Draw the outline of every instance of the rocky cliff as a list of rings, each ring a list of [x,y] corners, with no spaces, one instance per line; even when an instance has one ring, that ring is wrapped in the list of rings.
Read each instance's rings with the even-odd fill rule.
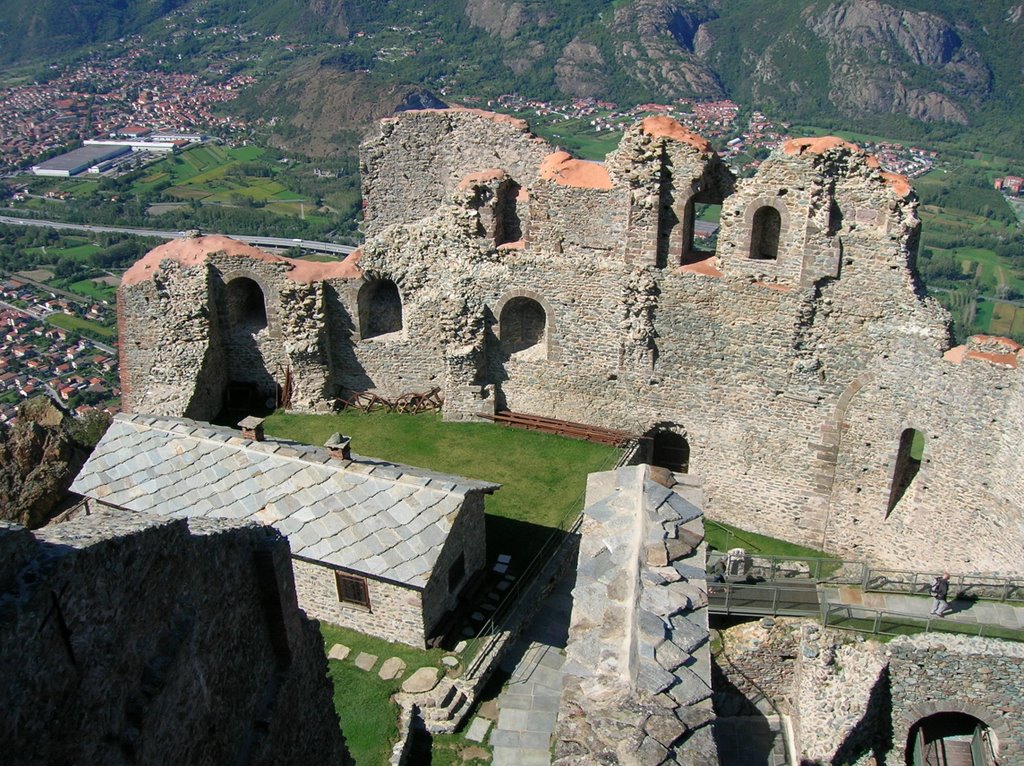
[[[41,527],[59,507],[66,497],[68,488],[96,442],[109,424],[109,417],[98,415],[86,420],[76,420],[45,398],[38,398],[21,405],[17,422],[9,429],[0,429],[0,520],[12,521],[29,528]]]

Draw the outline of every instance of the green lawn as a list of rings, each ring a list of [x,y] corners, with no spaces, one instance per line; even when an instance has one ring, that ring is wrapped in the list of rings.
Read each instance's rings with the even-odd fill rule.
[[[387,763],[391,749],[398,736],[398,707],[390,697],[399,690],[402,682],[417,669],[429,665],[442,668],[441,659],[445,652],[438,650],[418,650],[402,644],[391,643],[337,626],[321,623],[321,629],[325,642],[325,654],[336,642],[350,647],[350,655],[343,661],[332,660],[328,661],[328,673],[334,686],[334,702],[348,746],[357,766],[381,766]],[[398,657],[407,663],[407,669],[399,678],[389,681],[382,680],[377,673],[383,661],[391,657]],[[360,652],[376,655],[378,660],[371,672],[362,671],[353,664]]]
[[[412,415],[350,411],[336,415],[307,415],[278,412],[266,419],[267,434],[321,446],[335,431],[350,436],[355,453],[502,484],[502,488],[486,499],[488,552],[490,557],[502,552],[512,554],[515,566],[525,565],[556,527],[581,509],[587,473],[613,468],[619,450],[564,437],[506,428],[489,423],[446,423],[435,413]]]
[[[98,280],[85,279],[72,283],[67,286],[68,290],[77,294],[96,300],[105,300],[112,304],[116,299],[116,287]]]

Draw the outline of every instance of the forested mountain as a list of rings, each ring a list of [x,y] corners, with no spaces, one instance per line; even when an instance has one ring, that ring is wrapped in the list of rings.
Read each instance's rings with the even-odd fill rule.
[[[392,89],[396,82],[455,94],[489,96],[511,91],[538,98],[601,97],[623,104],[688,97],[707,99],[727,97],[774,114],[827,125],[855,124],[862,129],[952,136],[965,131],[1015,146],[1022,145],[1019,115],[1024,107],[1024,3],[1017,0],[603,0],[319,0],[40,0],[0,0],[0,16],[7,22],[0,36],[0,63],[45,58],[138,31],[153,39],[214,24],[261,34],[280,34],[302,43],[307,62],[299,67],[329,69],[343,92],[348,77]]]

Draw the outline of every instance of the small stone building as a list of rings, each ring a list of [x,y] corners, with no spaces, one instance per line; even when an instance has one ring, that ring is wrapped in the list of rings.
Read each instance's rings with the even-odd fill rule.
[[[256,522],[272,526],[289,539],[299,604],[313,617],[389,640],[422,647],[447,612],[456,605],[459,593],[485,562],[484,495],[498,489],[496,485],[350,455],[346,449],[329,450],[263,437],[260,427],[246,437],[235,430],[190,420],[119,414],[72,485],[72,491],[105,504],[130,511],[188,518],[207,517]]]

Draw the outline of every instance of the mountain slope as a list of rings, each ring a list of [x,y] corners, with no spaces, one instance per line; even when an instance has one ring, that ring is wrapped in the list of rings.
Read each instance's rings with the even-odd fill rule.
[[[386,102],[408,85],[466,96],[492,97],[509,91],[535,98],[600,97],[624,104],[689,97],[705,100],[730,97],[746,105],[800,121],[953,136],[965,126],[1023,147],[1018,115],[1024,105],[1024,2],[1017,0],[728,0],[436,0],[427,7],[417,0],[389,0],[383,3],[348,0],[98,0],[38,1],[0,0],[0,14],[8,23],[0,35],[0,61],[23,60],[141,30],[154,40],[197,24],[234,26],[254,34],[254,45],[273,32],[299,44],[300,67],[277,73],[267,87],[282,95],[280,112],[274,99],[263,100],[262,108],[298,126],[304,123],[287,109],[316,110],[315,97],[290,92],[286,78],[298,76],[304,93],[311,87],[301,79],[311,65],[322,66],[329,46],[336,65],[327,74],[335,92],[347,91],[359,102],[357,88],[383,88]]]

